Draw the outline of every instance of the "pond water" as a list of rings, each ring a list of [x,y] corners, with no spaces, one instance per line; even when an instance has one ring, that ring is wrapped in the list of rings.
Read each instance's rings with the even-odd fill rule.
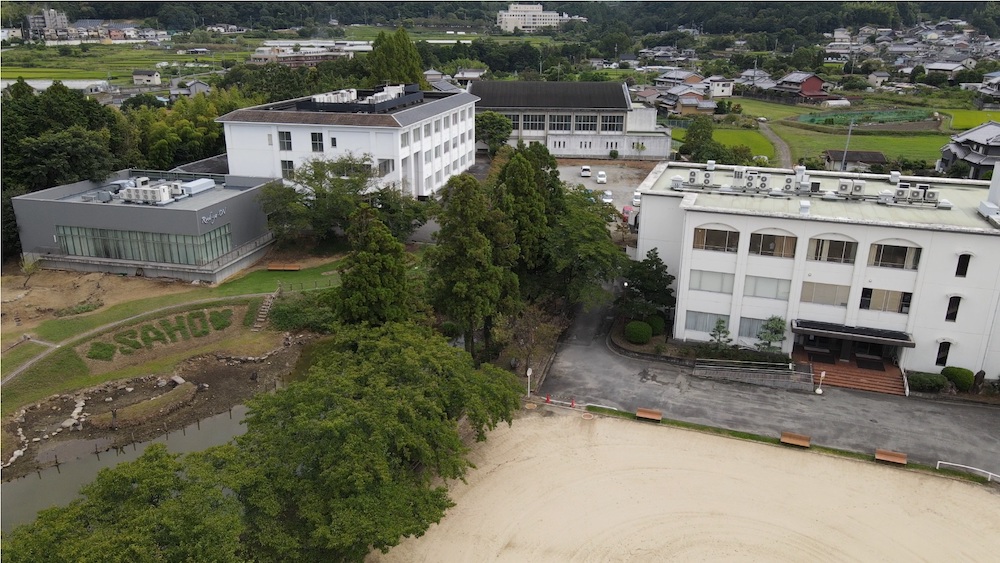
[[[149,444],[164,443],[172,453],[186,453],[200,451],[229,442],[233,438],[245,432],[245,426],[241,423],[248,409],[245,405],[236,405],[232,410],[202,420],[179,431],[174,431],[149,441],[127,446],[121,450],[111,450],[94,454],[95,445],[101,450],[108,445],[97,440],[79,440],[61,444],[57,449],[61,466],[48,468],[22,478],[0,484],[0,494],[2,501],[0,508],[0,529],[7,534],[18,526],[33,521],[39,511],[52,506],[62,506],[79,497],[80,488],[94,480],[101,469],[115,466],[120,463],[137,459]]]

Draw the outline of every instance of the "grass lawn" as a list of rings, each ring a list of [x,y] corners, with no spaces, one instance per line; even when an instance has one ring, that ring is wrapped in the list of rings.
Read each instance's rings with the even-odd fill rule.
[[[0,364],[0,375],[5,377],[25,363],[48,348],[47,346],[30,341],[19,344],[3,354]]]
[[[765,117],[770,120],[775,120],[817,111],[820,110],[813,106],[795,106],[769,102],[747,98],[732,98],[731,101],[742,106],[744,115],[748,115],[760,117]]]
[[[957,130],[963,130],[972,128],[991,120],[1000,122],[1000,111],[986,111],[974,110],[952,109],[940,109],[940,113],[952,116],[951,128]]]
[[[749,146],[754,156],[763,155],[772,160],[775,156],[775,151],[773,146],[770,141],[759,132],[754,130],[738,129],[720,129],[716,128],[713,132],[713,139],[725,145],[739,145],[741,144]],[[686,130],[679,128],[672,128],[671,133],[672,139],[682,142],[686,135]]]
[[[930,134],[911,136],[881,136],[855,135],[851,137],[850,150],[860,150],[881,151],[889,160],[901,156],[911,159],[922,159],[932,163],[940,157],[940,148],[949,141],[950,136],[942,134]],[[773,131],[789,144],[794,162],[801,158],[818,156],[827,149],[844,150],[846,136],[821,133],[794,128],[776,123],[771,125]]]

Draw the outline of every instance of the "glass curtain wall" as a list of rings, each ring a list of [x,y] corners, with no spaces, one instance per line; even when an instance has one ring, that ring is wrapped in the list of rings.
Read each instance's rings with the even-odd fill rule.
[[[89,257],[202,266],[232,251],[231,226],[226,224],[203,235],[197,236],[81,227],[57,226],[57,236],[61,250],[67,255]]]

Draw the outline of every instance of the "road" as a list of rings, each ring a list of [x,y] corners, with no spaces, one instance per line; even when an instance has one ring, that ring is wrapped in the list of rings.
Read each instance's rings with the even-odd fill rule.
[[[790,150],[788,144],[776,134],[773,131],[768,123],[759,122],[759,130],[767,139],[771,141],[775,148],[776,156],[776,160],[778,160],[778,166],[784,168],[792,168],[793,165]]]
[[[607,337],[613,316],[608,307],[580,315],[559,346],[555,360],[538,392],[540,396],[550,395],[553,399],[603,405],[630,412],[642,407],[661,410],[667,418],[774,437],[787,430],[812,436],[813,444],[871,454],[877,447],[908,453],[912,461],[932,465],[939,460],[973,466],[1000,474],[1000,408],[994,406],[901,397],[826,387],[820,395],[691,377],[684,368],[621,356],[608,348]]]

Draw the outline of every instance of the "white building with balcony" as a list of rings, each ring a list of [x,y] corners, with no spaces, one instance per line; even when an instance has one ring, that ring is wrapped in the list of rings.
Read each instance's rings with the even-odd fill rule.
[[[825,171],[777,169],[667,162],[657,166],[640,186],[642,205],[638,223],[637,257],[655,248],[676,278],[675,338],[707,342],[718,319],[724,320],[736,344],[753,346],[762,321],[774,315],[787,320],[783,352],[818,352],[831,364],[897,365],[902,369],[937,373],[947,364],[985,372],[988,379],[1000,376],[1000,169],[999,164],[991,181]]]
[[[416,84],[380,87],[374,90],[344,90],[236,110],[218,118],[224,126],[230,174],[241,176],[294,178],[294,169],[313,159],[335,159],[350,153],[357,156],[370,155],[377,169],[381,185],[397,185],[406,193],[419,198],[430,196],[453,176],[460,174],[475,163],[475,96],[460,90],[450,92],[420,91]]]

